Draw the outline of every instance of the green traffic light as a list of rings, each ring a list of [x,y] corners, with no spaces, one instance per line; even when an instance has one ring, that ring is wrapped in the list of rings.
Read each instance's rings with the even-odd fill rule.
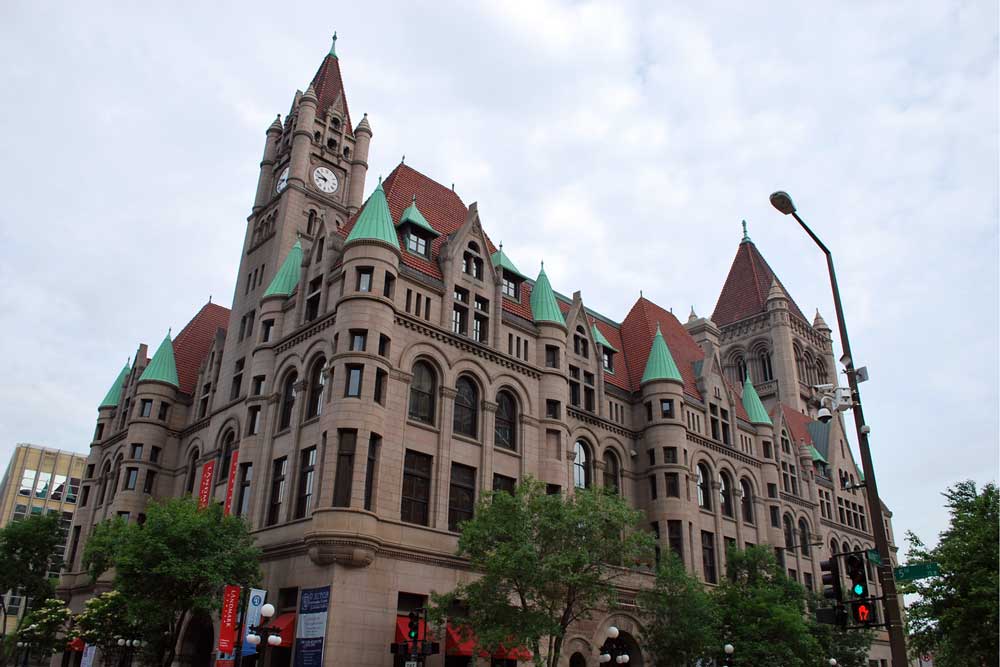
[[[855,584],[853,590],[855,594],[860,596],[864,593],[864,589],[863,585],[859,583],[860,584]]]

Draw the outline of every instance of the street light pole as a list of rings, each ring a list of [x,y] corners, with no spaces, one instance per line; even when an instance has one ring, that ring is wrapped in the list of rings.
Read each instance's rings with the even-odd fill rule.
[[[906,645],[900,607],[893,574],[891,556],[871,454],[856,373],[831,252],[798,215],[790,196],[779,190],[770,196],[771,203],[781,213],[792,216],[824,253],[826,257],[844,356],[841,360],[845,368],[853,400],[853,413],[865,480],[866,493],[875,543],[882,562],[877,567],[883,591],[893,667],[907,667]]]

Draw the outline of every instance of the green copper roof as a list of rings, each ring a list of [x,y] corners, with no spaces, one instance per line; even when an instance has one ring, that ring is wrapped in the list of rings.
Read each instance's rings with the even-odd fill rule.
[[[148,366],[144,370],[138,381],[159,381],[179,388],[179,383],[171,338],[169,332],[156,351]]]
[[[329,55],[335,58],[338,58],[335,50],[337,38],[337,34],[335,31],[332,37],[332,42],[330,50]]]
[[[814,446],[810,445],[809,449],[811,456],[813,462],[821,462],[825,464],[829,464],[827,460]]]
[[[491,260],[494,267],[498,267],[521,278],[527,279],[527,277],[519,271],[502,249],[501,247],[491,255]]]
[[[380,241],[399,249],[398,239],[384,192],[380,181],[376,189],[368,199],[346,240],[345,245],[362,239]]]
[[[293,293],[299,282],[302,259],[302,249],[300,241],[297,241],[288,254],[263,295],[265,297],[276,295],[289,296]]]
[[[416,201],[416,195],[413,195],[413,200],[410,206],[405,209],[401,216],[399,224],[400,226],[408,223],[420,228],[436,237],[440,235],[430,224],[419,210]]]
[[[657,329],[641,381],[641,384],[655,380],[674,380],[682,382],[682,378],[678,368],[671,354],[658,324]]]
[[[745,409],[752,424],[760,424],[773,425],[771,420],[756,391],[748,375],[744,383],[742,401]]]
[[[859,477],[860,481],[863,482],[865,481],[865,477],[862,468],[855,464],[855,467]]]
[[[613,346],[609,342],[596,326],[596,324],[592,324],[592,332],[595,342],[612,351],[617,352],[619,351]]]
[[[554,322],[565,326],[565,320],[559,307],[544,269],[543,265],[531,291],[530,304],[534,321]]]
[[[116,407],[120,400],[121,392],[124,382],[130,371],[130,365],[128,361],[118,375],[114,383],[110,388],[104,398],[99,405],[99,408],[108,407]]]

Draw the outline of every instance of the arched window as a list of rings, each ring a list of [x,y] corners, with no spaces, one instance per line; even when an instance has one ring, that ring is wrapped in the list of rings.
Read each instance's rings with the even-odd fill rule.
[[[697,469],[697,487],[698,503],[700,507],[708,510],[712,510],[711,495],[711,476],[707,467],[705,464],[698,464]]]
[[[453,427],[453,432],[475,438],[478,433],[478,391],[476,386],[470,378],[464,376],[459,378],[456,384],[457,395],[455,399]]]
[[[279,430],[290,427],[296,395],[295,385],[298,381],[297,372],[292,370],[286,377],[283,387],[281,401],[281,406],[279,424]]]
[[[837,543],[836,540],[831,540],[830,545],[830,553],[831,557],[838,553]]]
[[[723,515],[729,517],[734,517],[734,513],[733,490],[730,476],[725,471],[720,474],[720,489],[721,507]]]
[[[193,493],[195,482],[197,463],[199,457],[199,453],[197,449],[194,449],[189,458],[188,467],[186,475],[185,492],[189,494]]]
[[[828,384],[828,376],[825,364],[822,359],[816,359],[816,364],[817,384]]]
[[[99,504],[103,504],[106,499],[106,494],[111,474],[111,462],[108,460],[105,464],[101,474],[101,481],[99,497]]]
[[[849,545],[847,542],[843,542],[841,546],[842,546],[842,550],[841,553],[845,554],[850,552],[851,550]]]
[[[761,369],[761,381],[765,382],[773,380],[773,373],[771,361],[771,354],[769,350],[763,349],[758,353],[758,357]]]
[[[569,663],[569,667],[586,667],[586,660],[582,654],[577,652],[572,655]]]
[[[753,497],[753,491],[750,482],[746,479],[741,479],[740,484],[742,493],[741,500],[741,509],[743,521],[750,524],[754,524]]]
[[[794,550],[795,542],[795,532],[792,518],[789,514],[785,514],[783,521],[785,546],[786,550],[790,552]]]
[[[591,476],[590,467],[589,448],[584,441],[578,440],[575,445],[574,450],[574,460],[573,464],[574,480],[574,486],[578,488],[589,488],[591,485]]]
[[[516,451],[516,426],[517,422],[516,403],[509,391],[500,391],[497,396],[497,405],[495,421],[495,446]]]
[[[805,519],[800,519],[798,523],[799,533],[800,548],[803,555],[808,557],[811,556],[811,548],[810,543],[811,539],[809,527]]]
[[[120,453],[115,460],[112,476],[112,483],[110,497],[113,501],[118,489],[119,479],[121,472],[121,466],[123,459],[123,457]]]
[[[413,376],[410,387],[409,410],[409,417],[414,420],[430,424],[434,423],[435,412],[436,374],[427,362],[419,361],[413,366]]]
[[[324,371],[326,361],[325,357],[319,357],[314,363],[310,370],[306,416],[307,419],[315,417],[322,413],[323,401],[326,378]]]
[[[616,493],[620,493],[621,484],[620,481],[620,466],[618,458],[612,450],[608,449],[603,456],[604,469],[603,474],[603,482],[605,489],[612,491]]]
[[[218,474],[218,479],[223,480],[228,479],[234,453],[237,449],[235,442],[235,436],[234,432],[230,430],[225,435],[223,439],[223,453],[222,464]]]

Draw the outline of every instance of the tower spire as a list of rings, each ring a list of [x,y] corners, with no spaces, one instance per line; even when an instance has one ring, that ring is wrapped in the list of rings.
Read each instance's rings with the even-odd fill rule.
[[[329,53],[330,56],[337,58],[337,55],[335,50],[336,46],[337,36],[336,30],[333,34],[331,47]]]
[[[744,219],[742,222],[743,233],[742,242],[752,242],[748,234],[747,227],[747,221]]]

